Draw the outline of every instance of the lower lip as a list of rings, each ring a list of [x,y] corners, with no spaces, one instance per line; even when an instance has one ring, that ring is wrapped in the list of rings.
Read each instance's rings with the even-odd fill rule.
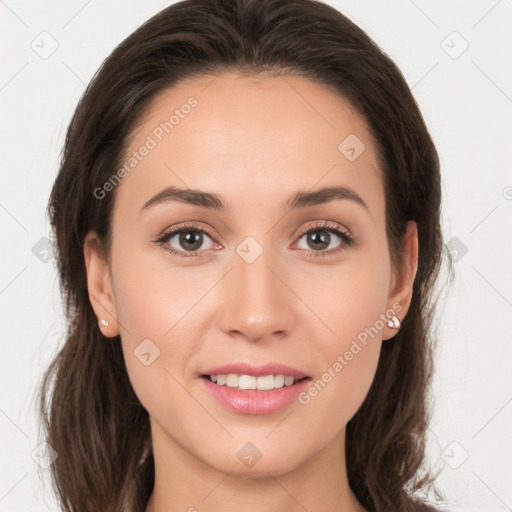
[[[220,386],[212,382],[207,378],[200,377],[209,393],[228,409],[237,413],[258,415],[269,414],[282,410],[296,399],[299,394],[310,384],[311,380],[310,378],[300,381],[292,385],[267,391],[251,390],[240,391],[225,385]]]

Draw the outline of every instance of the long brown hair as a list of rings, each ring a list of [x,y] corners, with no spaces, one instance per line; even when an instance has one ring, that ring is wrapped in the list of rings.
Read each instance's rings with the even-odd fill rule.
[[[113,51],[87,86],[68,128],[59,169],[47,208],[55,237],[59,276],[68,322],[67,338],[41,380],[39,407],[46,440],[59,455],[51,467],[52,482],[64,511],[144,510],[154,486],[154,464],[148,415],[133,391],[125,366],[119,338],[107,341],[102,335],[88,297],[83,249],[85,235],[92,229],[99,233],[108,255],[115,190],[99,200],[94,191],[106,183],[120,166],[132,133],[154,96],[184,79],[235,70],[250,73],[265,72],[306,77],[344,96],[369,124],[385,180],[386,229],[391,259],[397,270],[401,268],[402,237],[408,220],[417,221],[419,240],[419,262],[410,308],[395,339],[383,344],[379,364],[369,394],[346,428],[346,453],[349,484],[361,504],[369,511],[420,510],[411,493],[435,482],[424,466],[425,434],[430,415],[429,403],[435,341],[430,329],[435,310],[434,290],[445,250],[440,223],[441,188],[438,155],[418,107],[399,69],[360,28],[331,6],[312,0],[188,0],[169,5],[142,25]]]

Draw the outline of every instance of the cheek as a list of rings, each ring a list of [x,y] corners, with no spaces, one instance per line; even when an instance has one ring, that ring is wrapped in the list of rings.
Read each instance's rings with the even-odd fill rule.
[[[382,340],[383,321],[379,319],[379,313],[383,311],[380,300],[370,285],[366,291],[360,282],[350,286],[345,280],[345,286],[342,292],[336,294],[338,301],[335,307],[326,304],[325,319],[335,334],[317,337],[316,351],[321,354],[321,362],[319,373],[308,388],[299,398],[299,402],[311,410],[323,411],[324,422],[322,427],[327,435],[333,435],[353,417],[363,402],[373,381],[378,364]]]
[[[173,279],[169,280],[169,271],[157,264],[150,255],[135,251],[129,252],[120,244],[112,250],[113,284],[117,318],[120,325],[123,350],[125,362],[133,387],[140,401],[150,413],[158,405],[159,397],[155,390],[159,390],[167,397],[172,393],[174,397],[180,396],[181,388],[172,377],[182,381],[181,375],[178,375],[176,369],[182,370],[193,355],[196,348],[194,341],[194,333],[189,330],[187,340],[176,334],[183,333],[183,326],[187,325],[188,315],[201,295],[200,291],[180,272],[173,273]]]
[[[362,342],[381,338],[381,331],[386,326],[381,317],[387,309],[389,279],[388,260],[379,252],[361,251],[336,267],[319,268],[313,281],[302,278],[302,284],[297,281],[298,293],[316,316],[323,321],[322,335],[315,338],[331,351],[348,350],[352,340],[357,339]]]
[[[121,245],[116,252],[113,250],[112,264],[114,269],[113,284],[117,315],[128,337],[143,337],[165,340],[171,339],[176,327],[187,315],[211,285],[211,279],[202,279],[198,271],[181,269],[168,261],[163,253],[163,249],[157,248],[153,251],[143,250],[128,252]]]
[[[315,403],[314,407],[327,411],[331,418],[330,426],[345,425],[357,411],[364,400],[372,383],[378,364],[382,340],[382,333],[385,323],[382,318],[386,310],[389,276],[386,258],[378,256],[378,251],[377,256],[369,253],[351,261],[350,265],[341,266],[335,272],[331,271],[323,281],[327,284],[313,294],[309,291],[309,300],[315,304],[315,312],[329,328],[322,329],[323,335],[316,335],[316,350],[321,353],[323,367],[320,374],[299,401],[306,406]]]

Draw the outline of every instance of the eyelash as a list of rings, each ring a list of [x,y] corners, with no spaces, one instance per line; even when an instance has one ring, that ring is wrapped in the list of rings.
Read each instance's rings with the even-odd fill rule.
[[[332,232],[344,242],[338,248],[327,251],[323,250],[319,251],[305,250],[309,253],[313,253],[312,257],[326,257],[342,251],[354,244],[354,239],[348,232],[340,229],[338,225],[327,221],[325,221],[317,225],[309,228],[301,232],[298,236],[299,241],[305,235],[317,231],[326,230]],[[185,224],[180,225],[170,231],[164,233],[153,242],[161,246],[172,255],[184,258],[195,258],[202,257],[201,251],[190,252],[182,254],[187,251],[179,251],[167,245],[168,240],[178,233],[190,231],[206,234],[213,240],[215,238],[213,234],[209,229],[193,224]]]

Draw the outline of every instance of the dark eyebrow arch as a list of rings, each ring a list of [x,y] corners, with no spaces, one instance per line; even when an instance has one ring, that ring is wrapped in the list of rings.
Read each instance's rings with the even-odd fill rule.
[[[142,207],[141,212],[154,205],[171,201],[176,201],[220,212],[224,212],[228,211],[228,205],[220,195],[193,189],[181,189],[172,186],[166,188],[148,200]],[[299,191],[292,195],[287,202],[288,210],[292,210],[312,206],[323,204],[335,200],[351,200],[369,210],[368,206],[360,196],[351,188],[344,186],[335,186],[333,187],[326,187],[313,191]]]
[[[369,211],[368,207],[364,200],[352,188],[345,186],[335,186],[331,187],[326,187],[313,191],[300,191],[296,193],[288,200],[289,210],[322,204],[335,200],[350,200],[355,202]]]
[[[172,201],[176,201],[201,207],[221,212],[227,211],[228,207],[222,198],[222,197],[217,194],[191,189],[181,189],[171,186],[166,188],[148,200],[142,207],[141,212],[156,204]]]

